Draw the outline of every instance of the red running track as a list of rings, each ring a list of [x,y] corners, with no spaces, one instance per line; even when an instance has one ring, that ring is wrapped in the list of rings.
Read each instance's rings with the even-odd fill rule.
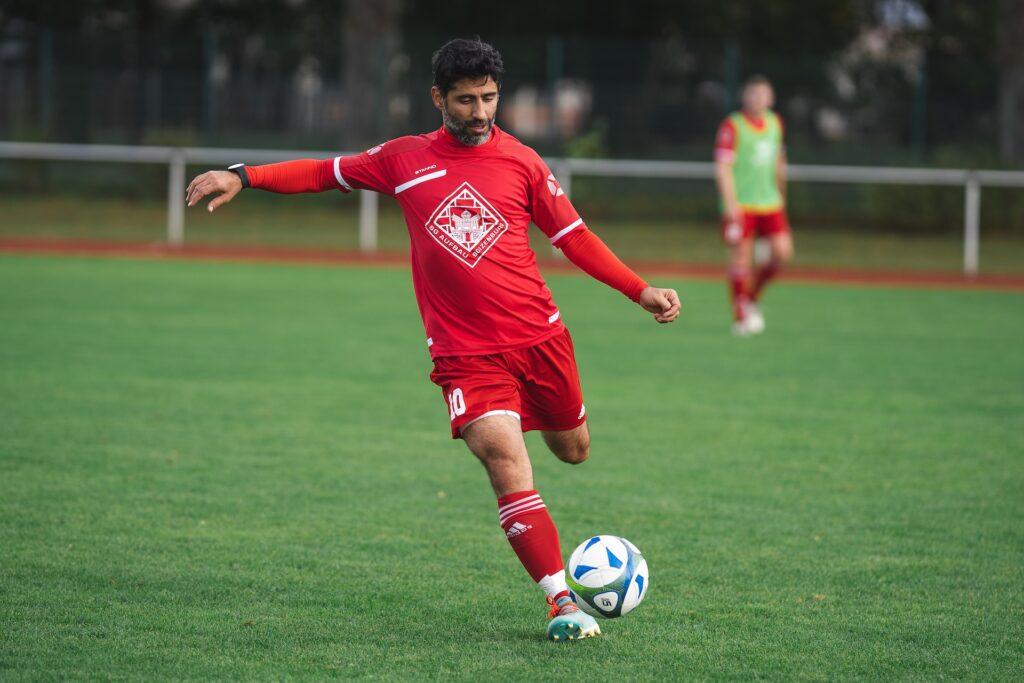
[[[0,253],[21,253],[63,255],[88,255],[112,257],[233,262],[254,262],[351,266],[405,267],[408,263],[408,254],[401,252],[381,252],[370,254],[338,249],[212,245],[187,245],[175,247],[162,243],[141,243],[45,238],[1,237]],[[974,277],[944,272],[895,271],[792,266],[784,271],[786,281],[825,284],[850,284],[870,286],[950,289],[971,289],[1024,291],[1024,275],[981,275]],[[629,265],[646,276],[658,276],[717,280],[724,277],[724,265],[691,264],[650,261],[635,261],[631,259]],[[580,272],[570,263],[564,260],[546,259],[539,262],[545,272]]]

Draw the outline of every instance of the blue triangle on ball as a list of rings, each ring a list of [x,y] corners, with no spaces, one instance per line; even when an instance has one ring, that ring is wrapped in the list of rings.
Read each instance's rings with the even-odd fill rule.
[[[578,580],[586,573],[595,569],[595,567],[588,566],[584,565],[578,565],[573,572],[573,577]]]
[[[623,566],[623,562],[613,554],[610,550],[606,548],[607,555],[609,564],[612,568],[619,568]]]

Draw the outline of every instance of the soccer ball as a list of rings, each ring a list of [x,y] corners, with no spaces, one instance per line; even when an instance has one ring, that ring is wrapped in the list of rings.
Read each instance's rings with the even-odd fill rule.
[[[636,546],[624,538],[608,535],[597,535],[580,544],[571,555],[566,572],[571,599],[584,611],[596,617],[613,618],[623,616],[638,606],[646,594],[649,582],[648,564]]]

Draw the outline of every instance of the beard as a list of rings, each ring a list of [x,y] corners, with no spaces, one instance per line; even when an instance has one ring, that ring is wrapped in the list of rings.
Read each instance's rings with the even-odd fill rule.
[[[485,143],[490,139],[494,122],[494,116],[489,119],[469,119],[465,121],[459,121],[450,115],[444,102],[442,100],[442,114],[443,122],[448,131],[463,144],[469,146],[477,146]],[[486,125],[487,127],[484,133],[478,135],[469,131],[470,126]]]

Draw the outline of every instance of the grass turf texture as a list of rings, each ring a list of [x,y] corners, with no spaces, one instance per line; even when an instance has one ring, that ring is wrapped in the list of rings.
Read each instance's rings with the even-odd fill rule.
[[[545,605],[501,535],[484,473],[460,443],[450,441],[441,394],[428,380],[429,363],[406,271],[7,256],[0,259],[0,679],[303,680],[328,678],[521,680],[646,679],[1017,679],[1024,664],[1024,463],[1020,436],[1024,431],[1024,297],[1015,294],[779,286],[767,298],[768,333],[759,339],[733,339],[727,332],[724,285],[681,282],[683,321],[659,327],[621,296],[584,277],[553,276],[551,286],[576,340],[593,435],[592,461],[578,468],[557,463],[531,434],[537,484],[561,530],[564,552],[594,532],[621,534],[638,544],[651,564],[651,593],[634,614],[603,625],[604,637],[568,646],[543,641]]]
[[[191,208],[186,213],[186,243],[358,249],[358,198],[330,192],[285,200],[268,193],[252,193],[210,215],[202,208]],[[4,209],[0,221],[0,237],[44,237],[162,243],[166,238],[166,201],[139,201],[69,194],[65,195],[0,196]],[[876,230],[867,225],[825,229],[795,217],[796,265],[831,268],[963,272],[963,239],[958,226],[959,214],[950,220],[955,229],[946,235],[902,235]],[[725,265],[725,252],[716,223],[695,221],[684,209],[660,219],[593,215],[585,203],[579,206],[588,223],[623,259]],[[984,225],[979,249],[981,274],[1024,274],[1024,238],[994,231]],[[402,216],[393,200],[380,199],[379,246],[385,250],[408,250],[408,235]],[[532,244],[539,254],[550,255],[551,247],[539,230],[531,230]]]

